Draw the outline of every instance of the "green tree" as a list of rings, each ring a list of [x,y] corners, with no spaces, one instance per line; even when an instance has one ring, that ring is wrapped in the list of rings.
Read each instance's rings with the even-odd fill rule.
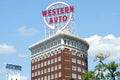
[[[97,55],[96,56],[96,61],[99,61],[98,65],[96,65],[94,71],[89,71],[82,76],[82,80],[117,80],[115,79],[120,80],[117,78],[120,78],[120,70],[118,70],[119,68],[119,64],[118,64],[114,61],[110,62],[106,64],[105,65],[104,60],[110,56],[109,54],[105,54],[101,53]]]
[[[105,76],[105,72],[106,68],[101,64],[99,62],[99,64],[95,66],[95,71],[94,69],[95,75],[96,80],[101,80],[101,79],[105,80],[106,79]]]
[[[119,66],[116,62],[115,64],[115,61],[113,61],[107,64],[106,65],[103,61],[111,55],[109,55],[101,53],[97,55],[96,56],[96,61],[97,59],[100,63],[101,64],[102,64],[102,66],[106,68],[104,69],[109,71],[109,72],[107,76],[109,79],[114,80],[115,80],[115,77],[120,77],[120,71],[118,71]],[[100,66],[100,65],[99,65],[99,66]]]
[[[106,78],[105,73],[106,69],[105,65],[103,61],[110,56],[108,55],[110,54],[106,54],[100,53],[96,55],[95,60],[95,61],[99,61],[99,63],[95,68],[95,72],[96,80],[102,80],[100,79],[105,80],[106,80]]]
[[[119,66],[116,62],[115,64],[115,61],[113,61],[109,63],[106,65],[106,68],[109,72],[108,76],[111,77],[112,80],[115,80],[115,77],[119,77],[120,75],[120,71],[118,71]]]
[[[82,80],[94,80],[95,79],[94,75],[94,71],[89,71],[83,74],[85,75],[82,76]]]

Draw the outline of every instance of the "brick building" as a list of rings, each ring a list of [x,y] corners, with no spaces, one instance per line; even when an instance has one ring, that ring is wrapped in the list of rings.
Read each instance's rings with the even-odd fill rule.
[[[75,80],[81,80],[82,78],[83,73],[85,73],[88,69],[88,54],[87,52],[89,48],[89,44],[84,40],[75,35],[62,33],[58,33],[58,34],[53,35],[49,37],[48,38],[34,44],[29,47],[29,48],[31,52],[31,79],[34,80],[69,80],[73,78]]]

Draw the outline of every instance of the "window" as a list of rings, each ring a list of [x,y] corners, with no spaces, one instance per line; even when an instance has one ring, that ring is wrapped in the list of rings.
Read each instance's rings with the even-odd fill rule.
[[[35,72],[35,76],[37,76],[37,72]]]
[[[78,75],[78,79],[81,79],[81,75]]]
[[[41,54],[41,60],[43,60],[43,56]]]
[[[66,44],[66,40],[64,40],[64,44]]]
[[[76,63],[76,58],[72,58],[72,62],[75,63]]]
[[[61,72],[59,72],[58,75],[58,77],[61,77]]]
[[[38,71],[38,75],[40,75],[40,71]]]
[[[44,80],[47,80],[47,76],[44,76]]]
[[[45,60],[44,65],[45,67],[47,65]]]
[[[38,64],[38,68],[40,68],[40,64]]]
[[[55,70],[57,70],[57,64],[55,67]]]
[[[72,70],[75,70],[76,72],[76,66],[74,65],[72,65]]]
[[[70,45],[70,41],[68,39],[68,45]]]
[[[35,69],[37,69],[37,65],[35,65]]]
[[[84,74],[86,70],[83,68],[82,67],[82,71]]]
[[[59,56],[58,59],[58,61],[61,61],[61,56]]]
[[[76,47],[76,42],[75,43],[74,41],[73,46]]]
[[[41,74],[43,74],[43,70],[41,70]]]
[[[50,64],[50,60],[48,60],[48,66]]]
[[[72,50],[72,54],[75,55],[76,55],[76,51],[74,50]]]
[[[53,51],[51,51],[51,56],[53,56]]]
[[[37,79],[40,80],[40,78]]]
[[[72,73],[72,78],[76,78],[76,74],[74,73]]]
[[[78,58],[77,63],[80,64],[81,64],[81,62]]]
[[[82,63],[83,67],[85,64],[83,60]]]
[[[57,50],[54,51],[56,56],[57,53]]]
[[[50,75],[48,75],[48,80],[50,80]]]
[[[53,65],[51,68],[51,71],[55,70],[54,69]]]
[[[34,73],[32,73],[32,77],[34,77]]]
[[[51,60],[51,64],[52,64],[54,60],[52,58]]]
[[[53,47],[53,42],[51,42],[51,47]]]
[[[34,59],[32,59],[32,63],[34,63]]]
[[[55,58],[55,62],[57,62],[57,58]]]
[[[48,70],[44,69],[44,73],[48,72],[46,71]]]
[[[43,80],[43,77],[41,77],[41,80]]]
[[[34,66],[32,66],[32,70],[34,70]]]
[[[54,79],[54,74],[51,74],[51,79]]]
[[[50,72],[50,68],[48,68],[48,72]]]
[[[41,63],[41,67],[43,67],[43,63]]]
[[[47,48],[50,48],[50,44],[48,42]]]
[[[77,52],[77,56],[81,57],[79,56],[81,56],[80,52]]]
[[[50,53],[47,53],[47,57],[50,57]]]
[[[58,40],[58,46],[61,42],[61,40]]]
[[[44,59],[48,58],[47,57],[46,53],[44,56]]]
[[[61,69],[61,64],[59,64],[58,67],[58,69]]]
[[[61,48],[59,48],[58,51],[58,53],[61,53]]]
[[[78,68],[78,72],[81,72],[81,68],[79,66]]]
[[[40,61],[40,57],[38,57],[38,61]]]
[[[57,78],[57,72],[55,75],[55,78]]]

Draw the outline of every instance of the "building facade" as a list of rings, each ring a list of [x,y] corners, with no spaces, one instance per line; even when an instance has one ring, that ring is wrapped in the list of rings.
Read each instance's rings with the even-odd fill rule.
[[[20,80],[20,74],[15,75],[17,74],[13,75],[9,74],[7,76],[7,80]]]
[[[89,44],[84,40],[75,35],[62,33],[58,33],[45,39],[30,46],[29,48],[31,52],[31,79],[34,80],[69,80],[73,78],[75,80],[82,80],[82,76],[88,69],[88,54],[87,52],[89,48]]]

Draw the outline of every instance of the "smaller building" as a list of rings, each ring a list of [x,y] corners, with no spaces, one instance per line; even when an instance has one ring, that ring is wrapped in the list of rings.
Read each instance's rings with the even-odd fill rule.
[[[8,74],[7,79],[8,80],[20,80],[20,74],[14,75]]]
[[[22,70],[22,66],[18,65],[10,64],[6,64],[5,69],[6,67],[7,75],[7,80],[20,80],[20,71]]]

